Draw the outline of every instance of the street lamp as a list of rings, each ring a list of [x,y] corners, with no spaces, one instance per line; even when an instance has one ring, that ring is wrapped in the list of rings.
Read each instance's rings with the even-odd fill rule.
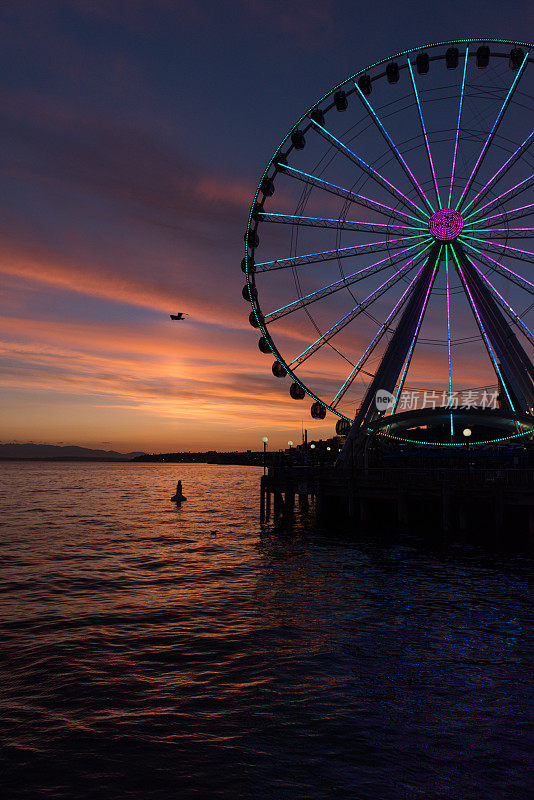
[[[288,445],[290,449],[293,445],[293,441],[290,440],[289,442],[288,440]]]
[[[467,449],[467,457],[468,465],[467,463],[468,471],[468,476],[470,476],[470,457],[469,448],[470,438],[468,437],[471,437],[472,433],[471,429],[467,427],[463,429],[463,436],[466,437]]]
[[[266,450],[268,441],[268,437],[264,436],[263,438],[262,436],[263,448],[263,470],[264,476],[266,473]]]

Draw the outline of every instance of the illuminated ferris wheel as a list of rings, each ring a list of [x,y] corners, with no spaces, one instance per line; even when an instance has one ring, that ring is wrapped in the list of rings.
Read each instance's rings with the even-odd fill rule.
[[[378,428],[388,436],[409,439],[414,427],[437,430],[440,443],[454,444],[466,410],[479,424],[478,441],[494,441],[525,434],[534,425],[534,333],[534,253],[529,250],[534,210],[534,93],[534,45],[503,40],[466,39],[413,48],[362,69],[324,95],[293,126],[265,168],[252,203],[245,238],[243,297],[251,303],[250,324],[260,332],[259,349],[274,356],[272,371],[277,378],[289,378],[289,393],[295,401],[311,396],[311,417],[321,421],[329,411],[338,416],[337,433]]]

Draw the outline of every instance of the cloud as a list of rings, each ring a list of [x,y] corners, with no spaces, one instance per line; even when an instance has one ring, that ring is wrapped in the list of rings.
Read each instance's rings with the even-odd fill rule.
[[[248,12],[275,25],[277,30],[293,37],[293,42],[315,48],[325,41],[325,38],[331,37],[335,31],[336,10],[333,0],[317,0],[311,3],[306,0],[293,0],[289,3],[284,0],[240,0]]]

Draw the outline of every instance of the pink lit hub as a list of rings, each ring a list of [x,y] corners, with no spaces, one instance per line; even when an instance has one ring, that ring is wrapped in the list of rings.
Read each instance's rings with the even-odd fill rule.
[[[457,210],[451,209],[441,209],[433,214],[429,221],[429,229],[432,236],[439,242],[449,242],[454,240],[462,232],[464,225],[464,220],[461,214]]]

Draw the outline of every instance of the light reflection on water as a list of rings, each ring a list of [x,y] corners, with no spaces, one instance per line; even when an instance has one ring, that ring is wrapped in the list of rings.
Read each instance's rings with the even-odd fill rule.
[[[291,531],[261,530],[258,521],[258,468],[199,465],[7,463],[0,465],[2,629],[1,725],[3,730],[6,797],[101,798],[431,798],[527,798],[526,772],[529,732],[528,560],[525,556],[489,554],[470,546],[432,547],[417,539],[364,541],[319,532],[310,520],[297,521]],[[189,498],[179,509],[168,501],[179,477]]]

